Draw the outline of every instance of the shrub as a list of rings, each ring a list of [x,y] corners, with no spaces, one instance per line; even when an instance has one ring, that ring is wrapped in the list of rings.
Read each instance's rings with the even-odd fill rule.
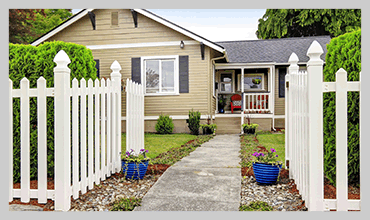
[[[173,132],[174,126],[172,118],[171,118],[167,115],[163,115],[162,113],[159,117],[155,126],[157,133],[162,134],[171,134]]]
[[[30,81],[30,88],[36,88],[38,79],[42,76],[46,79],[47,87],[54,87],[54,77],[53,68],[57,65],[52,61],[59,50],[63,50],[68,54],[71,61],[69,67],[71,70],[71,80],[76,77],[79,81],[82,78],[96,80],[96,72],[95,63],[91,51],[84,46],[65,42],[56,41],[52,42],[45,42],[37,47],[29,45],[9,44],[9,77],[13,82],[13,89],[20,89],[20,80],[25,77]],[[13,182],[19,182],[20,178],[20,98],[13,98],[13,105]],[[30,173],[31,179],[37,179],[37,98],[30,98],[30,156],[31,160],[30,165]],[[54,177],[54,97],[47,97],[47,155],[48,177]]]
[[[200,127],[203,131],[203,135],[206,129],[207,130],[209,131],[209,134],[213,134],[217,128],[217,125],[215,124],[200,124]]]
[[[328,82],[335,81],[337,71],[342,68],[348,72],[348,81],[359,81],[359,74],[361,70],[361,29],[332,39],[327,47],[326,64],[324,68],[324,80]],[[323,100],[324,112],[323,110],[324,120],[324,171],[327,178],[335,185],[336,179],[336,142],[335,99],[335,92],[330,93],[324,93]],[[359,183],[359,92],[348,92],[348,181],[351,183]]]
[[[191,132],[191,134],[195,135],[199,135],[200,122],[200,118],[201,114],[199,111],[195,111],[194,113],[193,108],[190,112],[189,110],[189,119],[187,119],[188,126]]]

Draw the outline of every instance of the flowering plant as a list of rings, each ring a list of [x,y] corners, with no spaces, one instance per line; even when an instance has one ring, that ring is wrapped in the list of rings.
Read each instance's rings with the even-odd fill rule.
[[[122,160],[124,161],[131,162],[140,162],[145,161],[151,159],[145,155],[148,153],[148,150],[142,149],[140,149],[140,151],[137,155],[133,149],[130,149],[130,151],[126,151],[126,153]]]
[[[278,161],[277,162],[278,155],[275,149],[273,148],[271,148],[271,152],[267,152],[267,154],[260,152],[254,152],[252,155],[257,158],[255,160],[253,163],[258,162],[262,163],[273,164],[277,165],[278,164],[282,164],[282,162]]]

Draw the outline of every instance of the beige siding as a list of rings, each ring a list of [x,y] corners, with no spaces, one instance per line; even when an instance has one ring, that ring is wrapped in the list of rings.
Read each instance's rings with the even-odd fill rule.
[[[275,71],[275,111],[275,115],[285,115],[285,98],[279,98],[279,68],[276,68]],[[285,68],[284,66],[283,68]]]
[[[96,18],[96,30],[93,30],[88,14],[62,31],[52,37],[50,40],[60,40],[85,45],[96,45],[117,44],[134,43],[157,42],[169,41],[186,40],[190,40],[190,38],[163,25],[138,13],[138,28],[134,27],[132,15],[129,9],[99,9],[94,11]],[[111,26],[111,12],[119,11],[119,22],[118,26]]]
[[[173,55],[189,55],[189,93],[180,93],[180,95],[170,96],[149,96],[145,97],[145,116],[156,116],[161,114],[178,115],[187,115],[190,109],[198,110],[203,114],[209,114],[211,110],[211,95],[210,81],[212,80],[210,60],[210,54],[212,49],[205,47],[205,60],[201,59],[200,45],[186,45],[183,49],[177,46],[108,49],[92,50],[94,58],[100,60],[100,76],[108,78],[111,72],[110,67],[113,61],[117,60],[120,64],[122,68],[121,73],[124,84],[127,78],[131,78],[131,58],[135,57]],[[184,40],[191,40],[190,38],[169,28],[138,13],[138,28],[134,28],[133,20],[130,10],[126,9],[114,10],[102,9],[94,11],[96,18],[96,30],[92,30],[92,26],[89,17],[86,16],[52,37],[50,40],[60,40],[85,45],[126,44],[135,43],[177,41]],[[119,26],[111,26],[111,12],[119,11]],[[125,91],[122,94],[122,116],[125,116],[126,108],[126,102]]]

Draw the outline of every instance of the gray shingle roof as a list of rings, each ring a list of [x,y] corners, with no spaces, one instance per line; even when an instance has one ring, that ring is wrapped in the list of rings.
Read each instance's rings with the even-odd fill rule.
[[[236,41],[232,41],[218,42],[217,43],[225,48],[228,55],[229,61],[231,63],[262,63],[267,62],[284,63],[288,63],[288,60],[292,52],[295,52],[299,58],[299,62],[307,62],[310,58],[306,55],[309,47],[314,40],[317,40],[323,48],[324,53],[321,57],[324,61],[327,50],[325,45],[330,43],[330,36],[316,36],[312,37],[303,37],[283,38],[279,39],[259,40]]]

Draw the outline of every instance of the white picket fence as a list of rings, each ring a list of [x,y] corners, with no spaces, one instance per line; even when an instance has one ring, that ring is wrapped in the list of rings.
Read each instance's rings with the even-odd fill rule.
[[[76,200],[79,196],[79,190],[83,195],[88,189],[93,189],[94,185],[112,174],[121,170],[121,122],[121,78],[119,62],[115,61],[111,66],[112,71],[111,78],[106,81],[102,79],[99,87],[99,80],[95,80],[95,87],[89,78],[87,88],[85,78],[80,81],[81,87],[78,87],[78,80],[74,78],[70,89],[70,70],[67,66],[70,62],[68,55],[62,50],[55,56],[54,61],[57,65],[54,69],[54,88],[46,88],[46,81],[42,76],[37,80],[37,89],[29,88],[29,81],[26,77],[21,80],[20,89],[13,89],[12,82],[9,78],[9,158],[9,202],[13,201],[13,198],[21,198],[21,202],[29,202],[31,198],[37,198],[39,203],[46,203],[48,198],[55,200],[55,210],[67,211],[70,209],[71,195]],[[46,97],[54,97],[55,137],[55,144],[54,149],[55,159],[54,190],[47,189],[47,163],[46,128]],[[38,189],[30,189],[30,124],[29,97],[37,97],[38,145]],[[21,132],[21,189],[13,189],[13,98],[20,98]],[[81,138],[79,141],[79,122],[81,127]],[[72,115],[70,108],[71,96],[72,98]],[[81,180],[79,180],[79,172],[81,172]],[[88,97],[88,102],[86,107],[86,97]],[[79,106],[81,112],[78,114]],[[95,120],[95,130],[93,126]],[[79,156],[81,160],[79,165]]]
[[[135,153],[139,153],[140,149],[144,149],[144,89],[143,85],[136,83],[132,82],[132,80],[127,79],[126,86],[126,150],[129,151],[133,149]]]
[[[347,72],[341,68],[336,74],[336,82],[323,82],[323,61],[319,58],[323,51],[318,42],[314,41],[308,50],[307,54],[310,58],[307,64],[307,71],[299,71],[297,54],[292,53],[289,60],[290,65],[288,74],[286,76],[285,107],[286,113],[285,122],[286,130],[285,149],[286,161],[289,161],[289,172],[290,178],[294,179],[298,190],[299,190],[305,203],[310,211],[324,211],[335,210],[339,211],[360,210],[360,200],[348,200],[348,190],[347,127],[347,91],[360,91],[361,73],[359,82],[347,82]],[[336,200],[324,199],[323,156],[323,92],[336,92],[336,193]],[[360,155],[360,174],[361,173],[361,153]],[[361,137],[360,139],[360,154],[361,152]]]

